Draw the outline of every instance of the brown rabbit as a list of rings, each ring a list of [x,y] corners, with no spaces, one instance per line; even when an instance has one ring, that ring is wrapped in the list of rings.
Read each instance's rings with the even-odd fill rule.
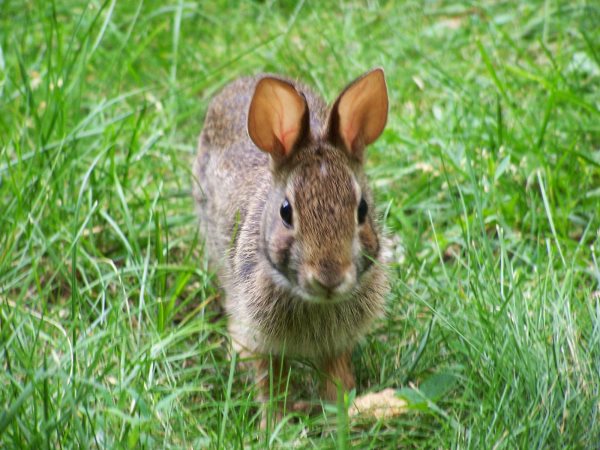
[[[276,76],[266,75],[239,79],[226,86],[212,101],[208,109],[194,166],[194,192],[207,254],[225,291],[224,307],[229,317],[229,329],[235,350],[255,357],[261,399],[267,399],[269,392],[268,372],[271,356],[276,374],[289,366],[280,356],[309,359],[322,369],[324,376],[323,395],[326,400],[336,400],[338,382],[348,391],[355,386],[349,357],[355,344],[368,330],[374,319],[382,314],[388,283],[382,263],[387,252],[374,214],[373,199],[363,168],[365,147],[377,139],[385,127],[388,110],[388,99],[383,70],[375,69],[359,78],[345,88],[329,110],[323,100],[304,86]]]

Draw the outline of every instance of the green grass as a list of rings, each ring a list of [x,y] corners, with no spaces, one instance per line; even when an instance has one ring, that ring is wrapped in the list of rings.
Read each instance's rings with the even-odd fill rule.
[[[490,2],[321,2],[220,1],[0,0],[0,447],[205,448],[277,447],[326,448],[597,448],[600,438],[600,8],[594,1]],[[343,400],[315,417],[288,416],[281,426],[261,432],[251,379],[229,356],[224,319],[217,308],[218,287],[203,258],[191,196],[191,165],[208,100],[223,84],[241,74],[272,71],[304,79],[331,100],[345,83],[373,66],[385,67],[391,98],[390,121],[381,139],[370,149],[368,169],[390,234],[397,245],[388,315],[354,353],[359,393],[393,386],[412,398],[410,411],[395,419],[359,425],[346,419]]]

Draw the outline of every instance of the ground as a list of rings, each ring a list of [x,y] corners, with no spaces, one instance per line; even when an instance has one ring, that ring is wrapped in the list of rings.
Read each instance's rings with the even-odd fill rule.
[[[230,448],[234,447],[367,448],[595,448],[600,440],[599,394],[600,357],[600,6],[594,1],[418,2],[213,1],[3,0],[0,9],[0,448],[73,447]],[[381,139],[368,150],[368,172],[395,252],[387,315],[354,352],[359,394],[391,388],[409,404],[406,412],[398,417],[357,423],[346,416],[353,394],[315,415],[289,414],[280,425],[262,431],[251,378],[229,353],[225,321],[218,308],[219,287],[203,256],[191,195],[191,165],[208,100],[222,85],[240,75],[269,71],[304,80],[330,100],[350,80],[376,65],[385,68],[391,103],[389,123]]]

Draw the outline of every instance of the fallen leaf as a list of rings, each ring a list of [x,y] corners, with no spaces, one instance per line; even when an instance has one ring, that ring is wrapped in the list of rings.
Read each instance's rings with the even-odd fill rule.
[[[389,388],[380,392],[370,393],[357,397],[349,410],[349,416],[354,417],[358,416],[365,417],[371,417],[377,419],[385,419],[398,416],[406,412],[407,408],[407,401],[397,397],[394,389]]]

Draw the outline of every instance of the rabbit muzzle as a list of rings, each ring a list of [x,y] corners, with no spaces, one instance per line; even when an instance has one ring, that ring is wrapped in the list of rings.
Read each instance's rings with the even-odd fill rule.
[[[300,286],[308,295],[309,301],[321,303],[331,303],[344,301],[350,297],[349,295],[355,287],[357,279],[356,268],[353,263],[347,264],[341,264],[330,261],[322,261],[316,264],[307,264],[300,270],[299,279]]]

